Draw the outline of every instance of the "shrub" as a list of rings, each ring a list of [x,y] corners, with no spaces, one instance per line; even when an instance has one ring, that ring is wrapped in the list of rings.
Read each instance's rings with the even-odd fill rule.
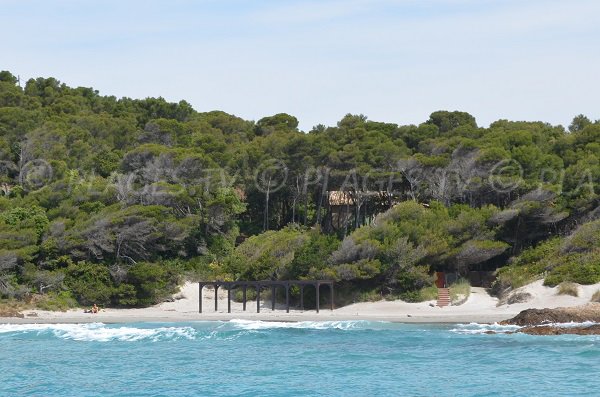
[[[69,309],[77,306],[77,302],[70,291],[62,291],[57,293],[53,292],[43,296],[40,300],[36,302],[36,307],[42,310],[55,311],[65,311]]]
[[[419,290],[412,290],[410,291],[406,291],[401,293],[399,296],[403,301],[411,303],[421,302],[422,301],[422,297]]]
[[[438,288],[434,286],[428,286],[430,287],[425,287],[420,290],[420,302],[427,301],[437,300],[438,296]]]
[[[159,303],[161,299],[175,292],[176,287],[178,283],[178,279],[177,275],[161,265],[152,263],[138,263],[130,268],[127,277],[127,282],[135,287],[137,301],[135,304],[131,296],[127,300],[130,306],[146,306]]]
[[[556,259],[554,258],[551,260],[556,261],[560,260],[561,263],[550,270],[544,282],[545,286],[555,286],[563,282],[568,281],[584,285],[590,285],[600,282],[600,251],[588,253],[575,253]]]
[[[453,304],[457,304],[458,302],[466,300],[470,296],[471,288],[470,283],[466,279],[461,279],[449,286],[451,300]]]
[[[419,292],[422,288],[431,286],[433,283],[433,276],[428,273],[428,266],[414,266],[414,267],[397,275],[397,284],[393,286],[398,290],[406,297],[408,297],[407,292],[410,291],[415,293],[415,297],[419,297]],[[411,296],[411,301],[415,301],[412,294]]]
[[[521,292],[516,292],[510,295],[506,302],[506,303],[510,305],[512,304],[523,303],[529,301],[532,297],[533,296],[529,293],[520,291]]]
[[[246,295],[246,300],[249,301],[256,300],[256,296],[257,296],[255,288],[247,288]],[[239,289],[236,289],[233,295],[233,300],[237,302],[243,302],[243,291],[241,288],[237,288]],[[260,299],[263,299],[262,295]]]
[[[137,297],[136,290],[134,286],[130,284],[123,283],[118,286],[114,292],[113,299],[116,304],[120,306],[136,306],[138,303]]]
[[[580,226],[568,237],[564,241],[561,248],[561,252],[584,252],[592,250],[600,244],[600,221],[594,221],[592,222],[586,223]]]
[[[493,291],[498,295],[508,289],[510,290],[519,288],[543,277],[544,274],[551,265],[548,261],[549,258],[555,258],[558,252],[560,241],[559,239],[551,239],[531,248],[524,250],[519,256],[511,258],[511,263],[509,266],[499,269],[497,275],[497,279],[493,286]]]
[[[113,294],[113,285],[109,271],[106,266],[98,264],[93,264],[86,262],[79,262],[68,266],[65,281],[66,286],[72,291],[73,295],[78,302],[83,305],[91,305],[95,303],[99,305],[107,305],[111,302],[111,298]]]
[[[579,295],[578,290],[578,285],[574,283],[570,282],[562,282],[562,283],[558,285],[558,289],[557,294],[560,295],[568,295],[576,297]]]
[[[358,301],[363,302],[374,302],[382,300],[382,295],[380,290],[378,289],[372,289],[374,290],[365,291],[361,292],[358,297]]]

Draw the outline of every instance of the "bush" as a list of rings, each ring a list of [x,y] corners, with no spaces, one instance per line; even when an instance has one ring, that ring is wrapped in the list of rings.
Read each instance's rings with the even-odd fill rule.
[[[374,289],[360,292],[358,295],[356,300],[360,302],[376,302],[382,300],[382,295],[380,289],[376,288]]]
[[[505,304],[511,305],[513,304],[524,303],[528,301],[532,298],[532,295],[529,293],[521,291],[516,291],[509,295],[507,299],[505,300],[501,300],[498,304],[498,306]]]
[[[579,296],[578,287],[578,285],[574,283],[570,282],[562,282],[562,283],[558,285],[558,288],[557,295],[568,295],[572,296],[577,297]]]
[[[84,306],[95,304],[102,305],[106,305],[110,304],[114,289],[109,270],[106,266],[98,264],[93,264],[86,262],[79,262],[68,266],[65,281],[66,286],[70,289],[73,295],[78,302]]]
[[[555,286],[563,282],[568,281],[584,285],[590,285],[600,282],[600,251],[589,253],[581,253],[571,254],[554,260],[560,260],[561,263],[550,270],[544,281],[544,285],[549,286]]]
[[[0,300],[0,317],[18,317],[23,318],[24,316],[20,311],[27,309],[27,308],[22,301],[18,301],[10,299],[11,300],[6,300],[2,299],[4,300]]]
[[[410,303],[415,303],[420,302],[422,301],[422,297],[419,290],[413,290],[411,291],[407,291],[403,292],[398,296],[404,301]]]
[[[438,288],[434,286],[433,286],[423,288],[419,291],[420,293],[420,302],[427,301],[437,300],[438,296]]]
[[[399,273],[396,278],[397,284],[394,285],[395,288],[403,293],[407,291],[412,291],[418,294],[422,288],[431,286],[433,283],[433,276],[428,273],[428,266],[414,266],[414,267],[406,271]]]
[[[595,249],[600,243],[600,221],[594,221],[592,222],[586,223],[580,226],[568,237],[564,241],[561,248],[561,252],[586,252]]]
[[[466,300],[470,296],[471,288],[470,283],[464,279],[460,279],[449,287],[450,291],[450,295],[452,304],[457,304],[462,301]]]
[[[123,283],[118,286],[114,292],[113,299],[116,304],[120,306],[134,306],[138,305],[138,301],[137,297],[136,288],[130,284]]]
[[[513,290],[519,288],[543,277],[548,268],[551,267],[549,259],[557,257],[560,243],[560,239],[552,239],[542,243],[535,247],[524,250],[519,256],[511,258],[511,264],[498,270],[497,274],[497,278],[492,287],[493,292],[497,295],[501,295],[505,290]]]
[[[150,263],[138,263],[130,268],[127,277],[127,283],[135,287],[136,295],[136,299],[134,302],[129,290],[124,301],[131,306],[147,306],[158,303],[168,295],[175,293],[176,288],[179,280],[176,274],[168,269],[158,264]]]
[[[53,292],[43,296],[41,299],[36,302],[36,306],[38,309],[52,311],[65,311],[71,308],[77,307],[77,302],[70,291],[62,291],[57,293]]]
[[[254,288],[247,288],[246,295],[246,300],[249,301],[256,300],[256,289]],[[241,288],[237,288],[239,289],[236,289],[233,295],[233,300],[237,302],[243,302],[243,291]],[[261,295],[261,299],[263,298]]]
[[[589,301],[593,302],[600,303],[600,289],[593,294],[591,300]]]

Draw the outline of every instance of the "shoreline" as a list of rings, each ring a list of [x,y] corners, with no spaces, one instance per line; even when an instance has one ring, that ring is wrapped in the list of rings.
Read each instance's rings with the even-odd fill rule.
[[[74,316],[28,317],[23,318],[15,317],[0,317],[0,324],[86,324],[93,323],[116,324],[149,323],[173,323],[208,322],[240,320],[271,322],[321,322],[344,321],[365,321],[416,324],[444,324],[471,323],[490,324],[499,322],[507,319],[506,315],[454,315],[410,317],[406,316],[340,315],[308,314],[280,314],[276,313],[252,314],[231,313],[226,315],[221,314],[189,316],[178,315],[174,316],[128,316],[124,315],[112,316],[95,315],[92,317]]]
[[[556,287],[545,287],[540,279],[515,291],[519,293],[523,292],[531,296],[526,302],[507,304],[488,294],[485,289],[473,287],[465,302],[458,306],[436,307],[434,301],[415,303],[396,301],[358,302],[331,310],[323,308],[318,314],[313,310],[302,311],[292,308],[288,314],[282,304],[275,304],[275,310],[271,311],[271,301],[265,300],[260,302],[261,312],[256,314],[256,301],[248,301],[247,311],[243,311],[243,304],[231,301],[231,313],[227,313],[227,295],[225,291],[218,291],[219,311],[206,310],[202,313],[198,313],[199,292],[197,283],[188,282],[182,286],[180,292],[173,296],[174,300],[146,308],[136,309],[104,309],[99,314],[84,313],[83,309],[75,309],[64,312],[55,312],[39,310],[26,310],[22,312],[25,317],[0,317],[0,324],[36,324],[91,323],[120,324],[148,322],[175,323],[210,321],[228,321],[236,319],[244,320],[286,322],[319,321],[355,321],[359,320],[414,324],[444,324],[471,323],[490,324],[510,319],[524,310],[535,308],[539,309],[580,306],[589,302],[593,294],[600,289],[600,284],[578,287],[579,297],[559,295]],[[215,304],[213,294],[203,294],[203,308],[213,308]]]

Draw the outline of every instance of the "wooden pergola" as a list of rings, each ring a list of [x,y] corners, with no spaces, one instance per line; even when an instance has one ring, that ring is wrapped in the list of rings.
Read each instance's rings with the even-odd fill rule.
[[[330,292],[330,309],[334,310],[334,281],[330,280],[297,280],[275,281],[267,280],[269,281],[235,281],[231,282],[223,281],[199,281],[199,313],[203,312],[203,289],[206,285],[214,287],[215,303],[215,311],[218,311],[218,289],[222,287],[227,290],[228,313],[231,313],[231,291],[237,288],[241,288],[243,293],[243,310],[246,310],[247,298],[247,289],[251,288],[256,290],[257,313],[260,313],[260,290],[266,287],[271,287],[271,309],[275,311],[275,294],[277,286],[285,289],[286,303],[286,312],[289,313],[290,305],[290,288],[297,285],[300,289],[300,304],[301,310],[304,310],[304,289],[307,285],[315,287],[316,301],[316,312],[319,313],[320,288],[323,284],[329,286]]]

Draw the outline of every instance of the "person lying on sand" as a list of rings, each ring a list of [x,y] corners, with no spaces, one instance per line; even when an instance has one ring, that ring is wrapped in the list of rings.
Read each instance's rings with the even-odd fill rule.
[[[85,312],[83,313],[88,313],[97,314],[99,311],[98,305],[94,304],[91,309],[83,311]]]

